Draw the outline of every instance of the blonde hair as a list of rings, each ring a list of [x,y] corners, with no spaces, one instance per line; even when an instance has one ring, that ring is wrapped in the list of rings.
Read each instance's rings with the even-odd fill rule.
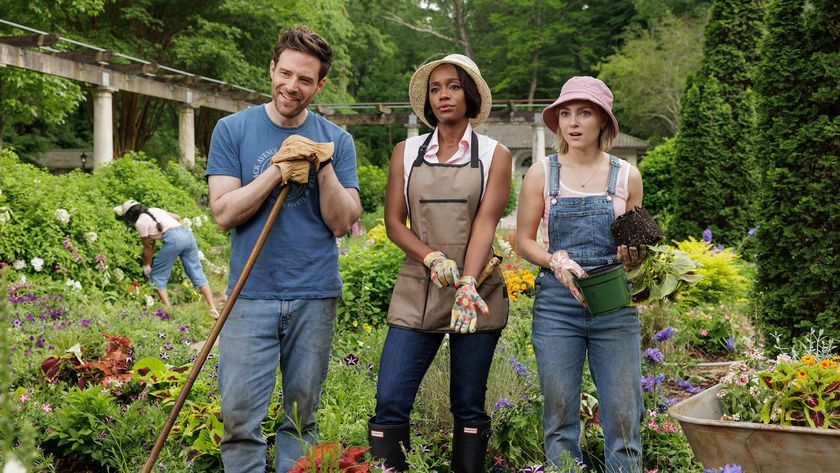
[[[617,134],[617,133],[608,115],[601,107],[591,101],[606,123],[599,133],[599,149],[604,152],[608,152],[612,147]],[[555,150],[562,155],[568,153],[569,147],[558,127],[558,131],[556,134]],[[559,117],[560,107],[555,108],[555,112]]]

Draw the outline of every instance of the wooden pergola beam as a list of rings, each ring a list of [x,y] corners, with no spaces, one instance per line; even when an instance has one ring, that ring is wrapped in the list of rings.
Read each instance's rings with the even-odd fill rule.
[[[140,63],[118,64],[110,63],[104,66],[112,70],[130,74],[153,74],[161,67],[157,64],[151,63]]]
[[[50,46],[56,43],[60,40],[60,36],[57,34],[38,34],[34,35],[8,36],[0,36],[0,43],[3,43],[20,47],[31,47]]]
[[[108,63],[114,56],[114,51],[63,51],[55,54],[55,56],[75,61],[91,64]]]
[[[247,102],[211,92],[207,92],[177,84],[161,82],[150,78],[125,73],[109,68],[59,57],[6,44],[0,42],[0,66],[6,65],[43,73],[113,89],[141,94],[188,104],[194,107],[204,107],[233,113],[251,107],[265,99],[260,93],[253,102]]]

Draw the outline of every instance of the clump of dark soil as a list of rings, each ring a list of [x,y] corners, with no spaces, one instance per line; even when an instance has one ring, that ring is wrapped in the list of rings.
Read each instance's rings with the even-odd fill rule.
[[[626,245],[629,247],[637,247],[641,245],[653,245],[661,241],[665,236],[663,232],[645,209],[638,206],[618,217],[612,224],[610,229],[613,237],[617,245]]]

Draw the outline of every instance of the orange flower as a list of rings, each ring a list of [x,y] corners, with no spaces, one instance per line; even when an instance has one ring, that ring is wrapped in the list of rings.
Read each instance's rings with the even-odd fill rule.
[[[804,380],[808,377],[806,372],[802,370],[799,370],[797,375],[797,379]]]
[[[816,363],[816,359],[814,355],[805,355],[801,357],[801,361],[805,362],[808,366],[813,367]]]
[[[821,368],[828,369],[837,366],[837,362],[827,359],[820,361],[819,365]]]

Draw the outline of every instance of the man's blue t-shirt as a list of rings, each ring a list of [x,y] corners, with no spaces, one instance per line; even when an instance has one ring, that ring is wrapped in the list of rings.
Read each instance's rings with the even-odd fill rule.
[[[332,232],[322,220],[319,204],[319,190],[317,176],[311,171],[308,185],[293,184],[257,260],[239,297],[251,299],[311,299],[340,297],[342,283],[339,275],[336,242]],[[271,165],[271,159],[286,138],[295,133],[317,142],[334,142],[334,151],[332,165],[341,184],[346,188],[358,188],[355,152],[351,135],[333,123],[311,111],[302,125],[293,128],[281,127],[271,121],[264,106],[258,106],[227,116],[218,122],[213,132],[205,175],[227,175],[239,178],[243,187],[251,182]],[[256,241],[280,190],[275,190],[250,220],[231,230],[231,248],[228,293],[232,290]]]

